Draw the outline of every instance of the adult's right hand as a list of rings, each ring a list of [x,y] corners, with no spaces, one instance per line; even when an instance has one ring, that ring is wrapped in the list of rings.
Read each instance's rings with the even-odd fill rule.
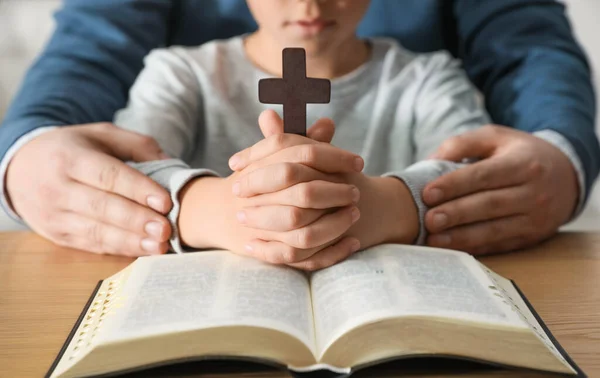
[[[171,233],[170,224],[164,215],[171,209],[172,204],[168,192],[153,180],[123,162],[128,160],[139,161],[158,160],[166,157],[155,140],[150,137],[124,130],[107,123],[63,127],[49,131],[30,141],[18,150],[9,164],[6,179],[6,190],[13,208],[34,231],[57,244],[91,252],[135,256],[164,253],[168,248],[168,239]]]

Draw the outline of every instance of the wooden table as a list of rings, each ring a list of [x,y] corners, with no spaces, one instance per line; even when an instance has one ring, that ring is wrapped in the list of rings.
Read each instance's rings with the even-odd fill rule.
[[[129,258],[96,255],[57,247],[31,233],[0,233],[0,377],[40,377],[46,373],[97,282],[113,274],[133,261]],[[515,280],[544,320],[554,335],[575,361],[591,377],[600,376],[600,233],[564,233],[533,249],[509,254],[485,257],[480,260],[499,274]],[[427,372],[426,376],[480,376],[484,373],[493,376],[515,376],[507,372],[494,370],[474,371],[472,366]],[[273,371],[254,371],[241,374],[246,377],[251,376],[284,377],[284,373]],[[398,376],[396,367],[355,376],[375,375],[379,377]],[[201,377],[227,377],[240,375],[231,373],[217,374],[202,374]],[[544,376],[540,374],[519,374],[519,376]]]

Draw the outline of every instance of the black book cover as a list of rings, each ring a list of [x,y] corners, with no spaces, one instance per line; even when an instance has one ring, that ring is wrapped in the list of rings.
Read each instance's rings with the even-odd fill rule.
[[[77,330],[82,322],[86,314],[102,284],[103,280],[99,281],[88,300],[81,313],[76,321],[65,342],[59,352],[56,358],[49,369],[49,370],[44,378],[49,378],[57,366],[59,362],[62,358],[68,346],[71,342],[75,335]]]

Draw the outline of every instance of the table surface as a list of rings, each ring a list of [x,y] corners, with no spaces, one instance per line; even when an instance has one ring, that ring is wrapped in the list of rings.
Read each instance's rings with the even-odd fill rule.
[[[38,377],[44,375],[56,356],[97,282],[117,272],[132,262],[131,258],[91,254],[55,246],[38,236],[28,232],[0,233],[0,377]],[[534,248],[517,252],[480,258],[481,262],[504,277],[513,279],[525,294],[557,339],[583,371],[591,377],[600,376],[600,233],[562,233]],[[511,372],[483,369],[471,366],[452,367],[441,371],[419,369],[412,372],[421,376],[497,376],[509,376]],[[259,371],[255,369],[238,374],[220,371],[198,375],[202,377],[257,377],[288,377],[286,373],[275,371]],[[360,373],[355,376],[393,377],[397,375],[401,366],[395,365],[375,371]],[[519,374],[519,376],[546,376],[538,373]]]

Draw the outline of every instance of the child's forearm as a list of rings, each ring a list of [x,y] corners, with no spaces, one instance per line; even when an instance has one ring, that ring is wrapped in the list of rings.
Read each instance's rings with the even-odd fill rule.
[[[357,237],[360,241],[362,249],[386,243],[412,244],[416,241],[419,230],[418,212],[411,194],[405,184],[400,180],[394,177],[374,177],[364,176],[367,180],[361,187],[361,196],[358,206],[362,216],[348,231],[349,235]]]
[[[373,200],[378,201],[387,224],[384,243],[392,243],[411,244],[415,243],[419,232],[419,220],[418,211],[411,193],[405,184],[400,180],[394,177],[377,177],[375,179],[378,184],[380,196]]]
[[[226,178],[214,177],[201,177],[190,182],[183,188],[179,195],[181,207],[177,223],[182,244],[188,247],[200,249],[209,248],[226,248],[223,242],[223,233],[228,230],[227,224],[229,211],[228,206],[231,202],[230,190],[224,190]]]

